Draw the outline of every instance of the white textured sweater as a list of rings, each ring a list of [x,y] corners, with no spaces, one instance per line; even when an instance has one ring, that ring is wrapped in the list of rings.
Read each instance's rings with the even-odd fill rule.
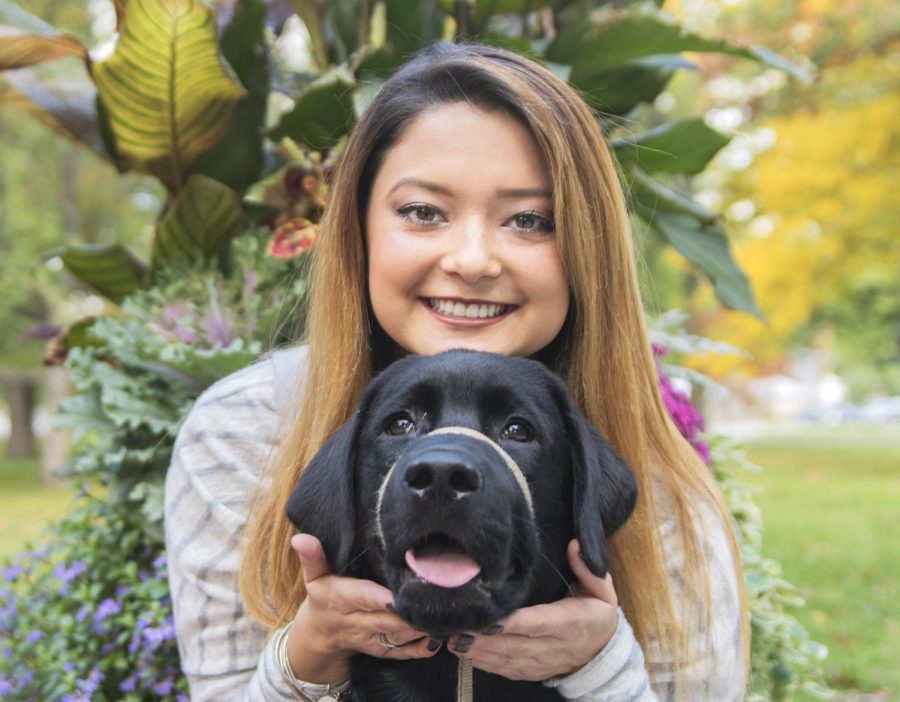
[[[166,482],[165,522],[170,582],[181,661],[195,702],[235,700],[259,702],[296,700],[282,678],[275,659],[274,641],[243,609],[237,583],[239,548],[250,501],[255,493],[263,469],[298,404],[305,364],[304,347],[277,353],[216,383],[199,398],[179,432]],[[697,644],[697,650],[688,652],[690,690],[679,695],[680,700],[726,702],[743,698],[744,683],[736,576],[726,536],[720,529],[706,529],[704,549],[710,562],[713,647]],[[672,666],[651,653],[648,667],[631,629],[620,610],[618,627],[612,639],[596,658],[574,674],[547,682],[569,700],[624,702],[674,699]],[[680,597],[680,571],[683,564],[671,520],[663,520],[661,529],[677,604]]]

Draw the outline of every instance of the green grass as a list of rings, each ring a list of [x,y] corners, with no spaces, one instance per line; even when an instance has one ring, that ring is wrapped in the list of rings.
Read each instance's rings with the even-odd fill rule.
[[[873,700],[900,700],[900,442],[898,437],[851,436],[843,432],[831,433],[824,431],[817,437],[780,437],[749,445],[748,456],[765,471],[751,480],[764,489],[756,498],[764,514],[764,554],[781,562],[786,579],[797,585],[808,604],[797,615],[814,639],[829,646],[826,668],[829,683],[836,687],[881,691]]]
[[[41,531],[48,521],[62,516],[74,494],[72,490],[45,486],[41,482],[37,460],[0,458],[0,558],[18,553],[27,543],[39,541]],[[0,456],[4,447],[0,443]]]

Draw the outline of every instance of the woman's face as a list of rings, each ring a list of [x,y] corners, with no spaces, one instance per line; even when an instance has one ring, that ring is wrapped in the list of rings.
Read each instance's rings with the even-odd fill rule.
[[[365,221],[368,256],[369,292],[374,314],[384,331],[405,352],[428,355],[458,347],[528,357],[548,345],[562,328],[568,310],[569,292],[554,233],[550,180],[541,155],[530,133],[516,120],[503,112],[487,112],[464,103],[450,103],[425,111],[414,120],[386,155],[373,183]]]

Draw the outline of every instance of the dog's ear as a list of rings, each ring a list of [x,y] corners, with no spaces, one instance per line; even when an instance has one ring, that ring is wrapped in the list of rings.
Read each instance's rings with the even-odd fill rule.
[[[354,492],[356,453],[356,439],[359,423],[358,412],[330,437],[305,468],[287,501],[286,512],[289,519],[303,533],[312,534],[320,540],[332,571],[339,574],[350,562],[356,535],[355,500]]]
[[[574,405],[560,381],[561,406],[568,429],[571,448],[573,479],[573,517],[575,534],[579,541],[582,557],[591,572],[602,577],[608,572],[611,559],[607,539],[627,520],[634,508],[637,496],[636,478],[624,460],[619,457],[605,437],[591,425]]]

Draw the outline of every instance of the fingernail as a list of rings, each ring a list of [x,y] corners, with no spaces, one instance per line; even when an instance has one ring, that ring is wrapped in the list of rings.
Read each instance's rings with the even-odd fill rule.
[[[476,638],[472,635],[463,633],[458,636],[457,643],[453,646],[452,650],[461,653],[467,653],[469,648]]]
[[[430,652],[435,652],[441,648],[442,642],[438,640],[430,639],[427,645],[427,650]]]
[[[503,625],[496,624],[481,632],[485,635],[495,635],[499,634],[503,632]]]

